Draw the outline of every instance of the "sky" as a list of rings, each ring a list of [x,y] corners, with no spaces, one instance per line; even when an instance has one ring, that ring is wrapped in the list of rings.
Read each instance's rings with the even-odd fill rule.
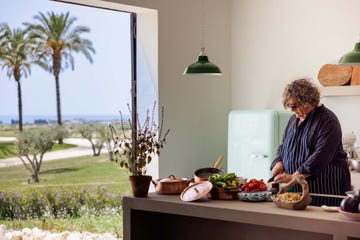
[[[0,10],[0,23],[7,23],[11,29],[24,27],[23,22],[35,23],[34,16],[41,12],[46,14],[51,11],[61,14],[69,11],[71,17],[76,17],[75,25],[83,25],[90,28],[90,33],[80,35],[84,38],[91,40],[96,51],[94,55],[92,64],[81,54],[74,53],[75,61],[75,68],[73,72],[70,67],[60,73],[60,81],[61,107],[62,115],[119,115],[119,110],[128,113],[127,103],[131,103],[131,58],[129,30],[130,24],[130,15],[126,13],[89,7],[79,6],[72,4],[55,2],[48,0],[2,0]],[[23,115],[56,115],[55,79],[53,75],[34,65],[31,70],[31,74],[28,78],[22,77],[21,81],[23,102]],[[18,115],[17,85],[13,78],[9,79],[5,70],[0,70],[0,115]]]

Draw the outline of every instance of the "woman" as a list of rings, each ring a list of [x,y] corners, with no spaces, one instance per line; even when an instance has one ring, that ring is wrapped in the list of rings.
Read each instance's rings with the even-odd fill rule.
[[[290,118],[285,130],[282,144],[278,147],[277,155],[272,164],[271,168],[275,183],[284,182],[289,182],[295,175],[302,174],[306,179],[309,185],[309,189],[310,193],[316,193],[336,195],[345,195],[345,192],[351,190],[350,175],[349,169],[347,163],[347,157],[342,145],[342,135],[340,123],[335,114],[322,104],[320,104],[320,93],[317,87],[307,79],[300,79],[292,82],[286,86],[284,90],[282,103],[285,108],[289,108],[294,114]],[[321,206],[322,204],[336,206],[340,204],[342,198],[323,198],[313,197],[312,205]],[[297,192],[301,191],[300,185],[296,185],[293,190]]]

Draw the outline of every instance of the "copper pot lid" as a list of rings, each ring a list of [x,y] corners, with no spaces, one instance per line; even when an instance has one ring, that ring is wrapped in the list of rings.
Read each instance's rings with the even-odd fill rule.
[[[207,181],[201,181],[191,185],[184,189],[180,196],[180,199],[184,201],[194,201],[199,199],[207,195],[211,190],[213,186],[211,182]]]
[[[179,182],[183,182],[187,180],[188,179],[182,178],[177,178],[173,175],[171,175],[167,178],[159,180],[159,182],[176,182],[174,183]]]

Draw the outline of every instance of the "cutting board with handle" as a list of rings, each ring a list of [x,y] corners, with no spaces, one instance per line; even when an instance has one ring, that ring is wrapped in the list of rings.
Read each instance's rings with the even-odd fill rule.
[[[352,73],[351,80],[350,84],[353,85],[360,85],[360,66],[353,66]]]
[[[318,75],[318,79],[321,85],[326,86],[339,86],[348,85],[352,76],[352,66],[347,66],[332,64],[324,64],[319,71]]]

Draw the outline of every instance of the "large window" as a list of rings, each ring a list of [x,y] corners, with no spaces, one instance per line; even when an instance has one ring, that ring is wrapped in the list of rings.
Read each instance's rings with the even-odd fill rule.
[[[102,120],[106,121],[119,118],[119,110],[128,113],[127,104],[131,102],[131,66],[132,68],[130,13],[112,10],[56,2],[44,0],[32,2],[25,0],[6,1],[2,7],[0,21],[8,23],[11,28],[23,27],[24,22],[34,23],[33,17],[40,12],[45,13],[52,11],[59,13],[65,13],[69,11],[71,17],[77,18],[74,24],[90,27],[90,32],[81,36],[92,41],[96,53],[92,57],[93,63],[89,62],[82,54],[73,53],[75,69],[72,71],[70,67],[62,71],[59,76],[62,118],[64,122],[78,120]],[[36,120],[56,121],[56,100],[54,75],[34,65],[28,78],[22,75],[21,79],[23,106],[23,124],[32,123]],[[7,81],[6,68],[0,74],[0,121],[4,123],[16,122],[18,118],[18,105],[17,85],[13,77]]]
[[[64,0],[59,1],[39,0],[34,2],[26,0],[14,0],[4,2],[0,11],[0,22],[8,22],[11,28],[22,27],[24,22],[34,22],[33,17],[40,12],[47,14],[48,12],[63,13],[69,12],[71,17],[76,17],[75,25],[83,25],[90,28],[90,32],[85,37],[93,42],[96,53],[92,56],[93,63],[89,62],[83,55],[74,53],[74,71],[69,68],[63,69],[59,76],[60,84],[60,98],[62,119],[64,125],[70,122],[97,121],[106,122],[120,120],[119,110],[129,118],[128,104],[132,105],[131,90],[134,83],[136,87],[136,110],[142,122],[147,110],[152,108],[153,102],[158,100],[158,81],[157,58],[158,54],[157,31],[157,11],[105,1],[83,0]],[[57,116],[57,103],[55,81],[53,75],[33,65],[31,74],[27,77],[21,77],[23,110],[23,124],[31,124],[37,121],[55,123]],[[0,124],[13,122],[15,127],[18,119],[18,105],[17,85],[13,78],[6,82],[6,70],[0,72]],[[153,176],[157,175],[158,166],[153,166],[150,172]],[[158,109],[156,109],[155,116],[156,118]]]

